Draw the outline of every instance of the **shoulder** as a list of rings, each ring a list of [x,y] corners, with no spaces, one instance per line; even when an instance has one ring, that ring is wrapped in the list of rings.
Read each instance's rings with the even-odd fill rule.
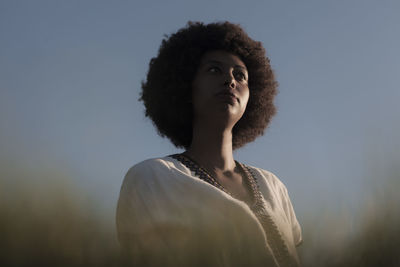
[[[156,195],[159,197],[162,195],[169,196],[176,193],[194,188],[198,189],[205,186],[201,183],[206,183],[192,176],[190,169],[176,159],[170,156],[164,156],[166,157],[153,158],[142,161],[132,166],[127,172],[123,180],[120,193],[123,194],[126,192],[130,195],[134,190],[138,194],[148,197],[150,195]]]
[[[127,172],[125,176],[124,183],[133,182],[133,181],[137,182],[140,180],[146,181],[150,181],[155,179],[161,174],[165,175],[168,172],[173,172],[176,167],[174,162],[172,158],[168,157],[161,157],[155,158],[147,159],[136,164],[131,167]]]
[[[130,174],[143,172],[155,169],[168,169],[171,162],[168,157],[158,157],[160,158],[155,158],[147,159],[138,163],[134,165],[128,170],[127,174]]]
[[[173,157],[173,155],[172,155],[167,156],[147,159],[138,163],[134,165],[128,170],[127,174],[137,173],[149,171],[155,171],[160,170],[167,171],[165,170],[174,171],[182,171],[186,173],[188,170],[188,168],[185,168],[183,164],[181,164],[178,160]]]
[[[281,207],[288,215],[291,206],[292,206],[291,202],[287,188],[283,182],[273,173],[269,171],[259,168],[251,166],[248,166],[253,173],[260,191],[267,202],[271,204],[272,207],[277,206]]]
[[[126,214],[135,212],[139,214],[149,212],[167,204],[168,200],[171,202],[178,198],[179,194],[176,192],[178,188],[176,185],[181,179],[174,165],[173,159],[166,157],[154,158],[142,161],[132,166],[127,172],[124,178],[121,186],[118,204],[118,213],[126,216]],[[146,212],[141,210],[146,207]]]
[[[276,194],[278,194],[282,196],[284,196],[288,195],[287,189],[283,182],[273,173],[267,170],[252,166],[247,165],[250,169],[252,172],[256,174],[257,181],[262,191],[269,190],[267,191],[272,191]]]
[[[299,223],[296,217],[292,203],[287,189],[283,182],[273,173],[269,171],[259,168],[251,166],[247,166],[256,174],[257,182],[261,192],[265,199],[271,206],[275,210],[282,210],[291,226],[294,243],[295,245],[299,245],[302,241],[302,237],[301,228]]]

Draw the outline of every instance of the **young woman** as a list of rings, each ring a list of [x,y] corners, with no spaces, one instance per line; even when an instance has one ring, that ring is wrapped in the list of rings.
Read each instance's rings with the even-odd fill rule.
[[[133,166],[128,172],[122,185],[117,212],[117,228],[119,240],[124,252],[137,265],[213,266],[295,266],[299,264],[296,248],[302,241],[301,231],[285,186],[273,173],[234,161],[233,151],[261,135],[275,113],[273,101],[276,94],[277,83],[262,44],[251,39],[240,26],[228,22],[207,24],[189,22],[187,26],[163,40],[158,55],[151,60],[147,78],[143,83],[141,99],[144,103],[147,116],[152,120],[160,135],[168,137],[176,147],[184,148],[184,153],[146,160]]]

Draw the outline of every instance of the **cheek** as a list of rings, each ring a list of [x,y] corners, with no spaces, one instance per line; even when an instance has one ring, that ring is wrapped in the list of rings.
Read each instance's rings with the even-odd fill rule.
[[[246,106],[249,100],[250,96],[250,94],[249,89],[247,89],[243,92],[244,106]]]

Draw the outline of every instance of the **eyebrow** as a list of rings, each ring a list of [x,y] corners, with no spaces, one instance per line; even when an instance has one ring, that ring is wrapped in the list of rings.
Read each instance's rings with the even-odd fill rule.
[[[222,65],[222,62],[217,60],[207,60],[207,61],[203,63],[205,64],[209,64],[209,63]],[[240,68],[246,71],[247,73],[247,68],[245,66],[241,65],[235,65],[234,67]]]

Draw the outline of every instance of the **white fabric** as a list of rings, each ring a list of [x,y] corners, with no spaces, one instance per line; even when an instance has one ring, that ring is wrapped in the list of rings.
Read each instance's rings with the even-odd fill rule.
[[[274,266],[278,265],[268,245],[266,236],[260,223],[247,205],[212,185],[198,178],[184,165],[174,158],[164,157],[165,158],[150,159],[137,164],[128,171],[122,185],[117,210],[117,230],[120,243],[138,262],[140,257],[146,262],[145,255],[153,255],[153,264],[157,264],[156,255],[165,254],[159,264],[186,265],[190,262],[222,266],[239,266],[243,264],[254,266]],[[262,194],[265,200],[265,205],[277,225],[288,247],[290,256],[297,260],[296,246],[301,243],[302,238],[300,226],[297,220],[286,188],[280,180],[273,174],[267,171],[249,166],[255,174]]]

